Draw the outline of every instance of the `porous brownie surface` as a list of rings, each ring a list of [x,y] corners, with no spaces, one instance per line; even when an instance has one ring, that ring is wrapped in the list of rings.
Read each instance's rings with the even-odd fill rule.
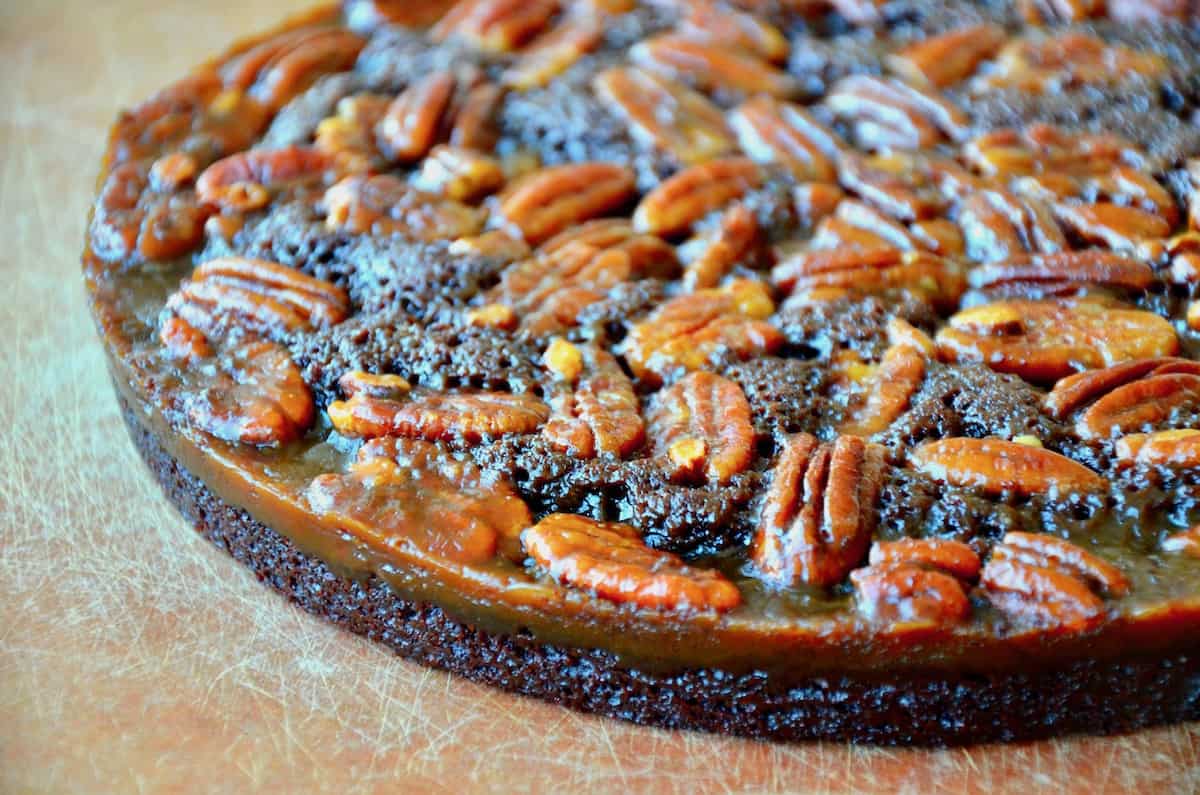
[[[90,226],[84,274],[137,442],[172,497],[206,534],[305,607],[435,665],[582,708],[646,722],[772,736],[931,743],[1038,736],[1081,728],[1116,730],[1192,714],[1192,634],[1200,624],[1200,23],[1191,4],[818,0],[435,0],[425,3],[351,0],[239,45],[117,120]]]

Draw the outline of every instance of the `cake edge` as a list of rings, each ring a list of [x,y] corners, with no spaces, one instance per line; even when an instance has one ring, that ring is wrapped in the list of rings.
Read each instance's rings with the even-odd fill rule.
[[[943,747],[978,743],[1030,740],[1075,733],[1113,734],[1166,723],[1200,719],[1200,644],[1188,651],[1155,657],[1080,661],[1051,670],[990,675],[946,673],[817,677],[783,687],[762,671],[736,675],[708,667],[665,673],[622,666],[615,655],[601,650],[569,648],[542,643],[530,633],[493,634],[456,618],[435,604],[406,601],[373,576],[361,582],[337,575],[322,561],[298,550],[291,541],[220,498],[169,453],[117,390],[117,399],[131,439],[170,501],[199,533],[249,569],[263,582],[309,613],[386,646],[405,658],[501,689],[581,711],[650,726],[774,740],[828,740],[880,745]]]

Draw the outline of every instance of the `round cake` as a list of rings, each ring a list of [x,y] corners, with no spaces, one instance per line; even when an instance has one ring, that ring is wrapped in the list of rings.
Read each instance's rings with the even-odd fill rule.
[[[299,606],[426,664],[570,707],[649,724],[771,738],[935,745],[1117,731],[1200,716],[1200,9],[1186,0],[428,0],[348,0],[244,41],[118,118],[105,155],[82,268],[129,433],[169,497],[202,533]]]

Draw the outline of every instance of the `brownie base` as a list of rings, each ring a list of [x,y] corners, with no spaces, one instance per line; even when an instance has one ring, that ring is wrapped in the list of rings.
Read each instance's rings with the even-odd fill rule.
[[[172,457],[119,395],[124,420],[136,447],[172,502],[200,533],[254,572],[258,578],[307,611],[382,644],[415,661],[513,692],[583,711],[648,725],[781,740],[832,740],[884,745],[947,746],[981,742],[1027,740],[1072,733],[1110,734],[1159,724],[1200,718],[1200,646],[1185,653],[1149,659],[1082,661],[1059,669],[1021,674],[861,676],[821,677],[782,686],[764,673],[733,674],[713,669],[690,669],[668,674],[629,668],[608,652],[543,644],[531,635],[490,633],[458,620],[434,604],[406,601],[375,577],[360,582],[336,575],[322,561],[300,551],[291,541],[218,497]]]

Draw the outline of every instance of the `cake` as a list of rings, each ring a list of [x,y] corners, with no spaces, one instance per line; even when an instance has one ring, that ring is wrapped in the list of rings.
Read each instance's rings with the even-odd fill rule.
[[[1184,0],[894,0],[429,0],[347,0],[243,41],[117,119],[110,137],[82,260],[86,287],[130,437],[171,500],[196,529],[297,605],[422,663],[572,708],[659,726],[777,739],[944,745],[1121,730],[1200,717],[1200,10]]]

